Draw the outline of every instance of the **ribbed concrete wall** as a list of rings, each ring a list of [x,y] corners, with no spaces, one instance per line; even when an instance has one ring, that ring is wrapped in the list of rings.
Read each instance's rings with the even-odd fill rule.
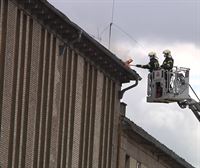
[[[0,121],[1,133],[0,146],[0,167],[5,168],[20,168],[27,167],[40,168],[44,167],[61,168],[111,168],[116,166],[117,150],[117,137],[118,115],[117,110],[119,106],[117,95],[119,89],[119,85],[107,77],[93,65],[68,46],[63,55],[59,55],[59,46],[61,42],[56,36],[45,29],[39,23],[17,7],[14,3],[8,0],[0,0]]]

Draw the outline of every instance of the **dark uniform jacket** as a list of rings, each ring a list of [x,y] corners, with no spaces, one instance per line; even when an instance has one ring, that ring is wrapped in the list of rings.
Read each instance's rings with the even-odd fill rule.
[[[174,62],[173,58],[171,57],[166,57],[165,60],[164,59],[162,66],[161,64],[161,68],[162,68],[169,71],[172,70]]]
[[[159,63],[157,59],[155,58],[151,58],[149,63],[145,65],[142,65],[141,68],[148,69],[149,69],[150,72],[153,72],[151,71],[159,69]]]

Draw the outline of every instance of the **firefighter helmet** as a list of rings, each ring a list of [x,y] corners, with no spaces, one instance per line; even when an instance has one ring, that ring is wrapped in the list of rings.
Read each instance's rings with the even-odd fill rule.
[[[155,58],[156,57],[156,53],[155,52],[151,52],[147,55],[151,58]]]
[[[167,49],[163,51],[164,57],[170,57],[171,55],[171,51],[168,49]]]

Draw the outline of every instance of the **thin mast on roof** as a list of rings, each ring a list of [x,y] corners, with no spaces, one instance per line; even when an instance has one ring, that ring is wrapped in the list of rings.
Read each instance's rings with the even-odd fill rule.
[[[109,43],[108,48],[110,49],[111,42],[112,28],[113,21],[114,17],[114,10],[115,0],[113,0],[112,11],[112,16],[109,30]]]

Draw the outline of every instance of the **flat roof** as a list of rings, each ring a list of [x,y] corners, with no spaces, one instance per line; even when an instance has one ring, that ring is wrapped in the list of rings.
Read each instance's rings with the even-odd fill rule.
[[[173,167],[176,168],[195,168],[174,152],[161,143],[149,134],[143,129],[127,118],[125,116],[122,121],[122,124],[123,130],[126,134],[131,139],[135,141],[139,144],[145,148],[149,150],[155,155],[159,158],[163,160]]]
[[[63,43],[69,46],[83,54],[83,56],[92,61],[106,73],[111,77],[121,82],[122,83],[126,83],[132,80],[142,80],[138,73],[125,65],[124,62],[115,55],[105,47],[93,38],[86,32],[81,28],[70,20],[70,19],[57,9],[45,0],[12,0],[18,3],[19,7],[23,9],[36,19],[46,28],[51,31],[55,34],[61,39],[62,39]]]

